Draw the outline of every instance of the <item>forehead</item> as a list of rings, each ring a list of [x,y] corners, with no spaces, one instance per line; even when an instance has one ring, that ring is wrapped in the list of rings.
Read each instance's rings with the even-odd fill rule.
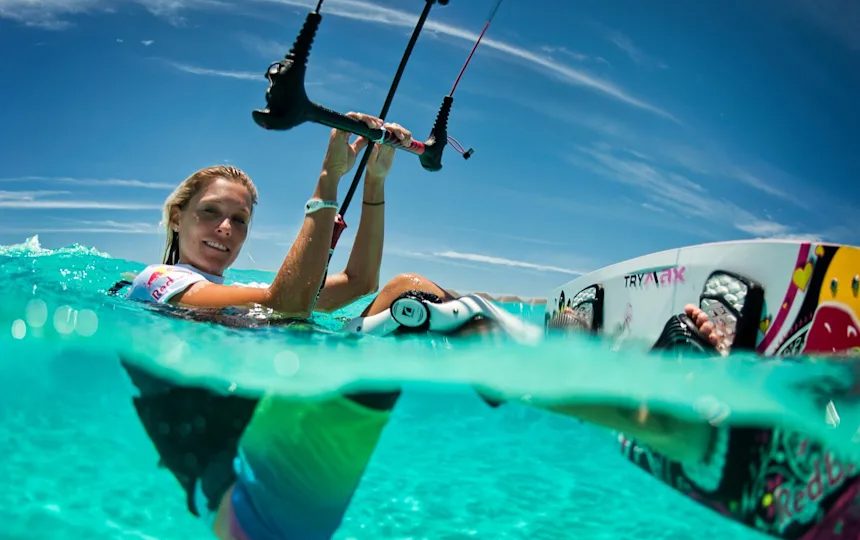
[[[217,202],[245,207],[248,212],[251,212],[252,200],[252,196],[248,189],[241,182],[231,181],[220,177],[211,181],[200,190],[194,198],[198,203],[203,202]]]

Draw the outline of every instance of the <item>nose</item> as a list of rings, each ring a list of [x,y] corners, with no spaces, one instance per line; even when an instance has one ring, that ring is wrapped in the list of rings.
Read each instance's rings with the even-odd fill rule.
[[[232,229],[229,218],[225,218],[219,225],[216,231],[229,237],[231,235]]]

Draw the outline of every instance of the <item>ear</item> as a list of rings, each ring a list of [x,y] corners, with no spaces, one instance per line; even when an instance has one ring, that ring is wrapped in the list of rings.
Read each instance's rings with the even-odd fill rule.
[[[169,223],[170,229],[174,232],[178,233],[179,229],[180,214],[181,212],[178,207],[172,207],[170,214],[170,219]]]

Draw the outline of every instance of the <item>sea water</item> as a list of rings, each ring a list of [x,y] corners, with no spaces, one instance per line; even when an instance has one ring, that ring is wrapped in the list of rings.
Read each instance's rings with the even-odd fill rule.
[[[349,385],[404,389],[336,537],[364,539],[411,538],[691,538],[705,535],[741,539],[765,538],[683,497],[625,460],[619,453],[616,433],[543,410],[539,404],[569,401],[644,406],[691,419],[719,413],[721,422],[756,420],[801,428],[850,456],[857,414],[843,397],[852,386],[851,369],[830,363],[766,364],[751,358],[717,362],[702,358],[666,359],[644,353],[638,346],[574,335],[523,343],[496,335],[460,339],[426,336],[403,339],[346,336],[339,332],[344,320],[359,313],[369,298],[336,313],[315,315],[312,325],[218,324],[187,320],[104,292],[125,272],[139,272],[144,264],[117,259],[81,245],[48,251],[33,240],[0,249],[0,538],[175,539],[206,538],[206,530],[185,508],[184,493],[168,471],[157,467],[158,456],[140,424],[130,398],[137,393],[117,360],[122,356],[178,381],[251,395],[274,391],[314,398]],[[545,315],[542,306],[507,304],[502,307],[540,327]],[[474,392],[473,385],[492,389],[512,399],[505,407],[489,408]],[[229,271],[227,282],[254,283],[270,281],[272,274],[253,271]],[[841,420],[833,422],[833,398],[839,403]]]

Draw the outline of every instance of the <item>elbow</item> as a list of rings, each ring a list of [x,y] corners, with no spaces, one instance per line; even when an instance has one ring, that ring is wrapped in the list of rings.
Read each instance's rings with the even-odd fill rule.
[[[293,295],[279,295],[270,290],[265,301],[262,304],[280,314],[291,318],[304,319],[309,319],[312,315],[313,309],[313,304],[316,298],[316,294],[309,295],[305,294]]]
[[[367,276],[351,272],[348,268],[342,272],[346,277],[348,283],[352,298],[356,299],[369,294],[376,293],[379,289],[379,278],[378,274]]]
[[[360,289],[360,295],[363,296],[371,294],[378,292],[379,288],[379,282],[378,278],[373,280],[363,283]]]

